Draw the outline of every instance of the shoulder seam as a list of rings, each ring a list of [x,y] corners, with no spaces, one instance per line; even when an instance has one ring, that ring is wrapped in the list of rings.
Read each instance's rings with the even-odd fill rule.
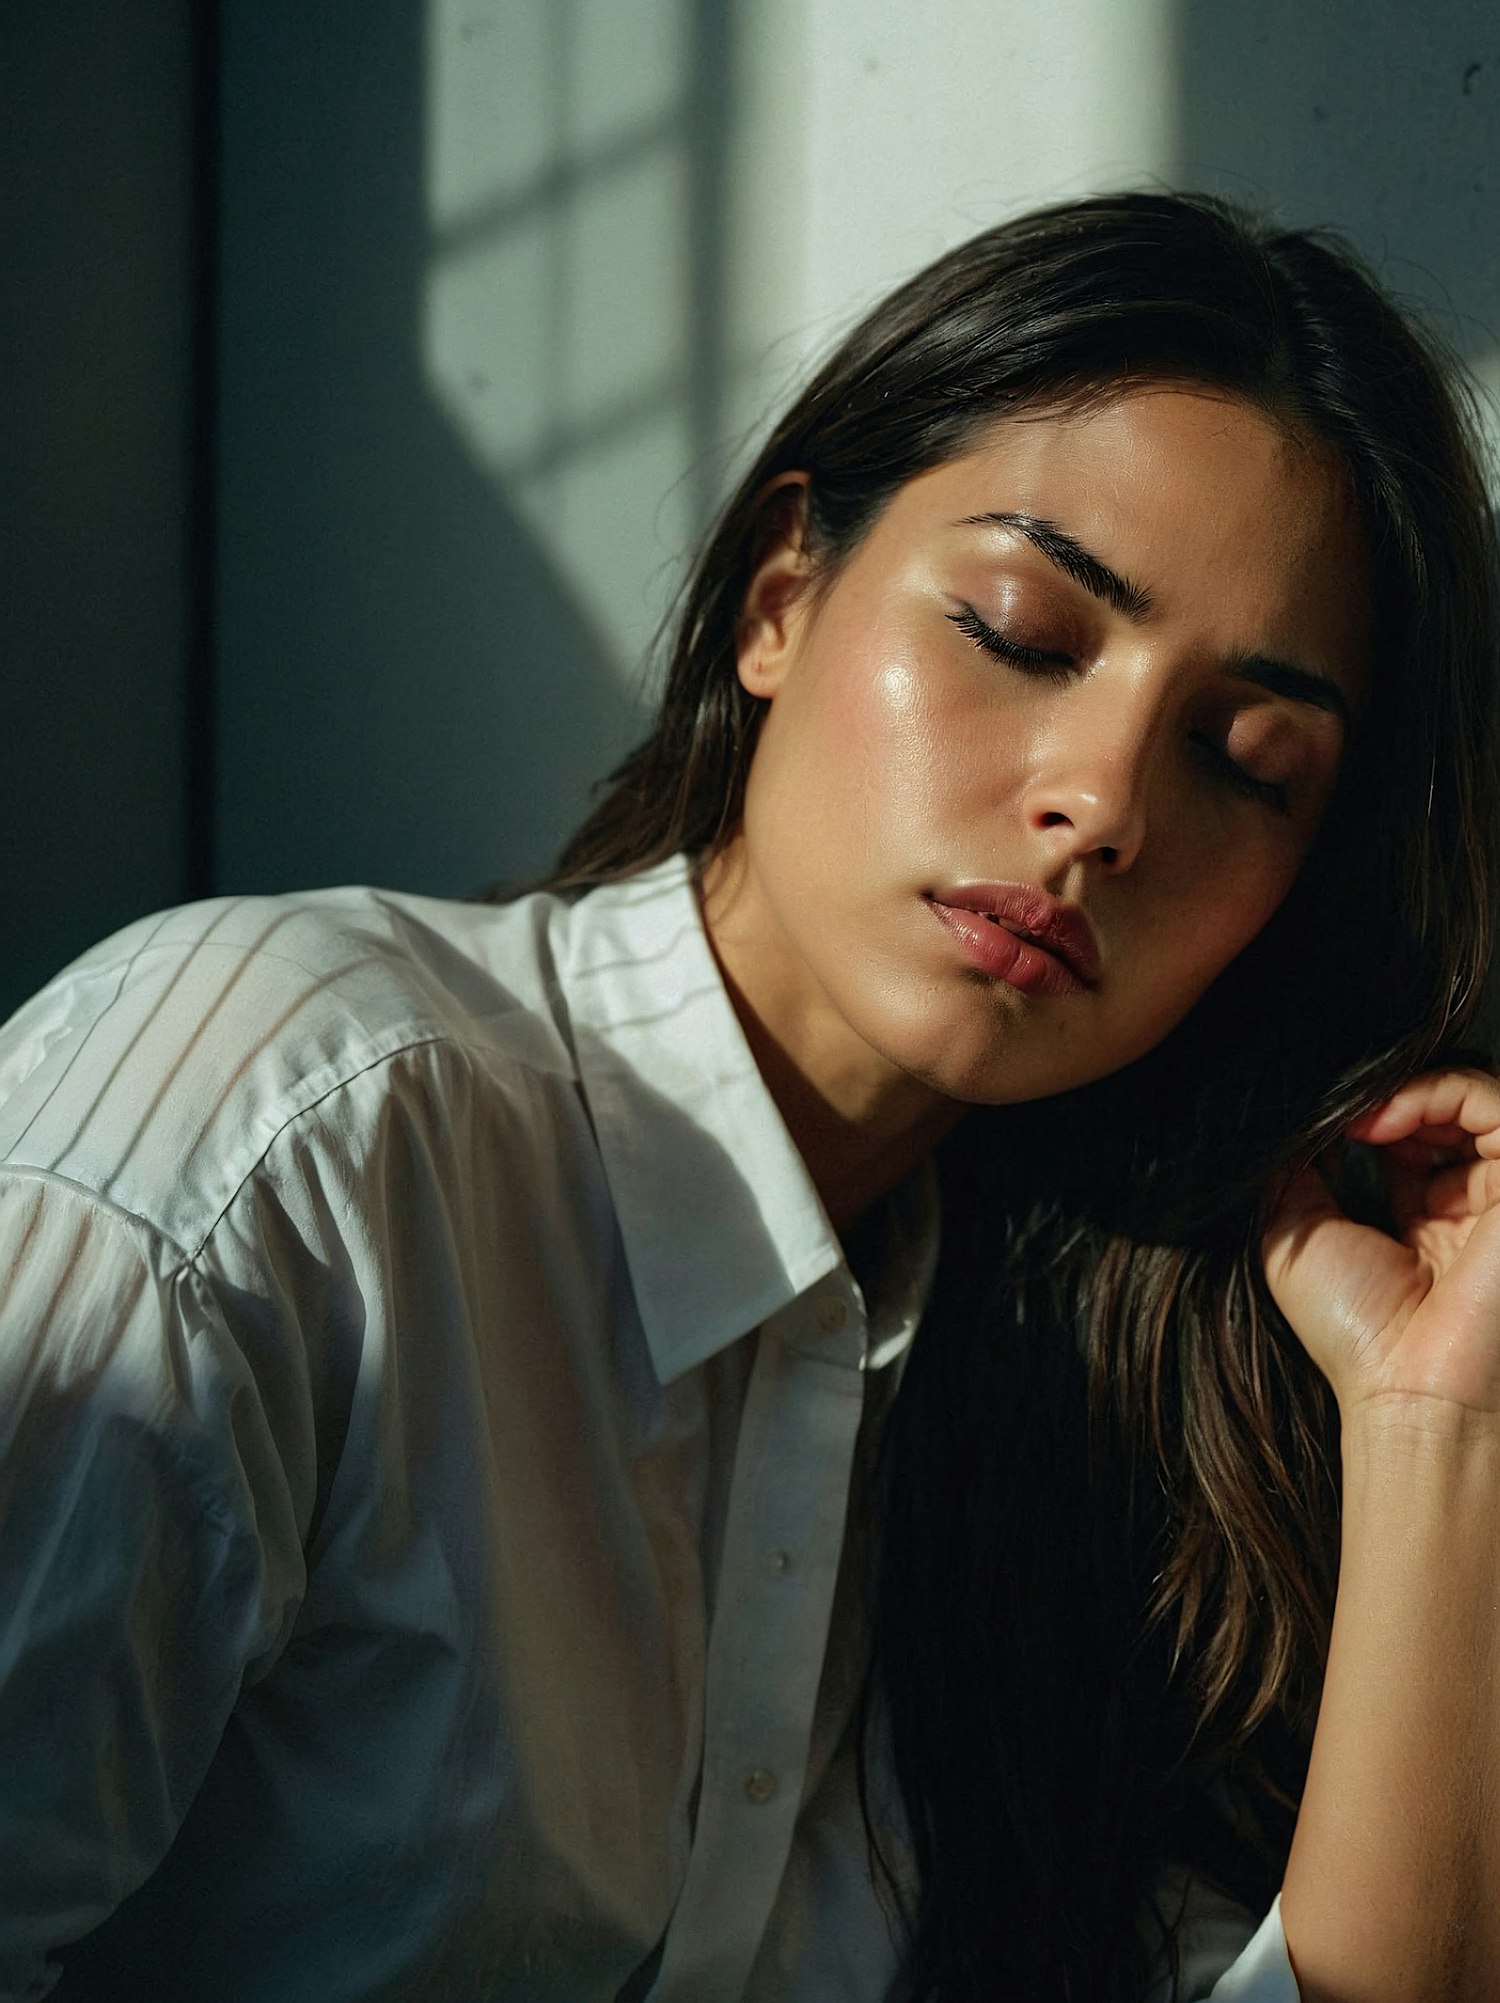
[[[0,1161],[0,1179],[13,1178],[53,1184],[86,1198],[92,1206],[144,1230],[178,1256],[165,1277],[170,1280],[198,1264],[216,1230],[277,1143],[293,1127],[358,1078],[411,1052],[437,1047],[463,1052],[469,1058],[483,1053],[464,1040],[443,1032],[408,1039],[344,1073],[307,1103],[288,1113],[245,1169],[193,1246],[189,1247],[154,1220],[117,1202],[113,1197],[91,1185],[36,1164]]]
[[[460,1050],[471,1056],[476,1053],[463,1040],[444,1033],[435,1033],[409,1039],[344,1073],[323,1091],[286,1117],[268,1138],[264,1146],[239,1179],[191,1252],[184,1252],[183,1266],[196,1265],[216,1230],[271,1151],[289,1130],[358,1078],[414,1051],[436,1047]]]
[[[171,1269],[176,1272],[189,1256],[178,1240],[151,1219],[117,1202],[110,1196],[88,1184],[40,1165],[8,1162],[0,1163],[0,1181],[32,1182],[55,1186],[85,1199],[91,1207],[140,1229],[179,1255],[178,1265]]]

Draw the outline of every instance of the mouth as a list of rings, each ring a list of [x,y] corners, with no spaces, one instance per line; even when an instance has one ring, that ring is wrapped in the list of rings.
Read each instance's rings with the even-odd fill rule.
[[[1095,987],[1100,974],[1100,953],[1092,928],[1080,907],[1064,904],[1034,886],[990,883],[963,885],[924,893],[924,901],[971,960],[992,976],[1026,992],[1058,994]]]

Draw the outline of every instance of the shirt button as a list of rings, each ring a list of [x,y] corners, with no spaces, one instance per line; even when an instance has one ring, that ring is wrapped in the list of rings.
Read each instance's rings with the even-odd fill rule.
[[[841,1330],[846,1323],[848,1311],[844,1302],[835,1296],[831,1296],[824,1299],[819,1306],[817,1316],[820,1327],[825,1333],[834,1334]]]
[[[776,1777],[768,1768],[754,1767],[745,1774],[743,1785],[745,1796],[753,1804],[762,1804],[769,1801],[775,1794],[777,1789]]]
[[[790,1554],[786,1550],[777,1548],[771,1551],[768,1555],[767,1562],[769,1570],[774,1574],[783,1574],[789,1569],[791,1562]]]

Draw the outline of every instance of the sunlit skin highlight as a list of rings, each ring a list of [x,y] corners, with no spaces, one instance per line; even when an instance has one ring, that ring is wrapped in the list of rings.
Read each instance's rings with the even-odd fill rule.
[[[817,578],[789,506],[788,532],[765,554],[746,598],[737,664],[743,686],[766,703],[738,832],[704,873],[707,928],[756,1055],[837,1226],[849,1225],[974,1103],[1011,1103],[1067,1090],[1116,1069],[1153,1048],[1264,925],[1292,884],[1336,781],[1347,732],[1338,711],[1358,712],[1370,635],[1366,559],[1356,508],[1339,465],[1328,451],[1244,402],[1194,389],[1159,386],[1075,412],[1035,413],[997,423],[974,450],[906,483],[833,576]],[[982,882],[1035,885],[1085,912],[1101,950],[1098,982],[1057,995],[1035,996],[980,971],[933,912],[933,893]],[[1053,526],[1132,590],[1104,594],[1041,536],[994,515]],[[1263,683],[1262,663],[1317,683],[1326,700]],[[998,634],[1021,658],[995,658],[988,641]]]

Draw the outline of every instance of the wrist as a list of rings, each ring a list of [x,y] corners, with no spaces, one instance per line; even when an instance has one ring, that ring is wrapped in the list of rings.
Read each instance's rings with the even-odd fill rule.
[[[1394,1584],[1396,1572],[1405,1568],[1408,1583],[1401,1590],[1420,1594],[1419,1578],[1430,1564],[1436,1569],[1431,1584],[1450,1566],[1492,1581],[1500,1558],[1500,1418],[1440,1399],[1383,1396],[1363,1404],[1344,1419],[1341,1432],[1342,1564]]]
[[[1394,1462],[1406,1464],[1448,1460],[1456,1455],[1482,1462],[1493,1454],[1500,1461],[1500,1413],[1434,1394],[1388,1391],[1366,1396],[1340,1412],[1341,1451],[1346,1475],[1352,1468]]]

